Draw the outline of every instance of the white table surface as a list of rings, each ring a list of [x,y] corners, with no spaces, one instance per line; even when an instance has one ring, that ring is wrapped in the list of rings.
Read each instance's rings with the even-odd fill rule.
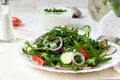
[[[18,52],[18,47],[21,41],[28,38],[36,37],[38,34],[36,35],[35,33],[27,31],[20,29],[15,29],[15,33],[14,33],[17,39],[15,42],[11,43],[0,43],[0,80],[86,80],[90,79],[88,80],[106,79],[120,79],[120,74],[116,72],[111,68],[106,69],[101,71],[88,73],[71,74],[58,73],[54,72],[50,72],[37,69],[30,66],[25,63],[25,60],[24,62]],[[22,18],[18,13],[19,12],[14,13],[15,16],[18,16]],[[24,12],[25,13],[20,13],[23,14],[28,14]],[[24,24],[26,22],[25,20]],[[30,15],[29,13],[28,15]],[[32,23],[31,21],[30,23]]]

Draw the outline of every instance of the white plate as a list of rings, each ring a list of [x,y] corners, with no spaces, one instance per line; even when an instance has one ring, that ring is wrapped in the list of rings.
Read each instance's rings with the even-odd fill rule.
[[[20,55],[23,57],[21,58],[25,60],[25,62],[28,62],[26,63],[36,68],[43,70],[51,71],[52,72],[56,72],[69,73],[84,73],[98,71],[106,69],[111,67],[118,63],[120,60],[120,46],[119,46],[115,44],[111,43],[111,45],[115,46],[117,49],[116,54],[115,52],[112,56],[111,54],[112,60],[99,64],[98,66],[92,69],[84,70],[72,71],[74,70],[58,70],[53,67],[43,66],[41,66],[33,62],[27,55],[22,52],[22,48],[24,47],[24,43],[26,40],[22,42],[21,43],[19,49],[18,48]],[[34,39],[27,39],[27,41],[34,41]]]

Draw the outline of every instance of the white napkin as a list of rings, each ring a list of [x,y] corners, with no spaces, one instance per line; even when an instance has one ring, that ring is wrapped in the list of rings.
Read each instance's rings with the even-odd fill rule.
[[[103,34],[108,35],[119,37],[120,37],[120,18],[116,17],[116,16],[112,10],[110,12],[103,17],[99,23],[99,27],[101,28],[101,34],[105,35]]]

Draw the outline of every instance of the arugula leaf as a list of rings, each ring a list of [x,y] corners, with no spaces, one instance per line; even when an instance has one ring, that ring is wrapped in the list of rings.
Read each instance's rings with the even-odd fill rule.
[[[89,25],[86,25],[83,27],[85,32],[85,36],[88,37],[90,36],[91,28]]]

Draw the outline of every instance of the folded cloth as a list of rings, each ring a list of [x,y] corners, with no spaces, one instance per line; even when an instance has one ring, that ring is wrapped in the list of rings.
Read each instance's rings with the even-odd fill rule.
[[[120,61],[119,63],[113,66],[113,69],[119,73],[120,73]]]
[[[112,10],[110,11],[101,19],[99,23],[99,26],[101,29],[100,33],[101,32],[100,34],[105,35],[115,36],[120,38],[120,18],[118,17],[116,17],[116,16]]]

